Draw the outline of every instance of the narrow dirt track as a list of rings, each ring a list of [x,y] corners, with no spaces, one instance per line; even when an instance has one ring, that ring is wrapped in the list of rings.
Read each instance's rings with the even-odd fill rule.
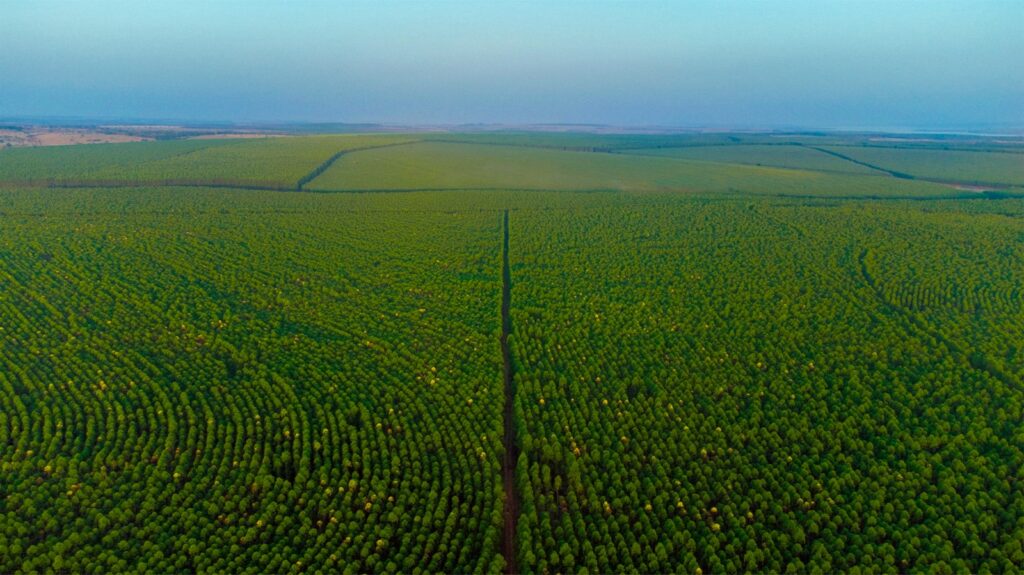
[[[511,275],[509,259],[509,212],[505,210],[503,216],[503,247],[502,300],[501,309],[502,321],[500,341],[503,360],[503,368],[505,399],[504,414],[504,454],[502,470],[505,498],[504,509],[504,522],[502,534],[502,553],[506,562],[506,573],[513,574],[518,572],[516,561],[515,539],[516,527],[519,514],[519,499],[515,482],[515,468],[517,463],[519,452],[516,442],[514,419],[514,404],[515,390],[508,338],[511,328],[510,308],[511,304]]]

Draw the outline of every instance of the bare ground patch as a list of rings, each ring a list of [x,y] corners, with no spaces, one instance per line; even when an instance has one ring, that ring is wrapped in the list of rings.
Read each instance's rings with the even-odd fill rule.
[[[136,142],[153,139],[142,136],[85,129],[57,128],[23,128],[19,129],[0,129],[0,146],[58,146],[80,144]]]

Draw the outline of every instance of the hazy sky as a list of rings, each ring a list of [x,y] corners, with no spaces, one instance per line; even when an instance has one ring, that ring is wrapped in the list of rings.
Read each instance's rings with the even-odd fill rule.
[[[692,126],[919,127],[1024,126],[1024,0],[835,1],[481,0],[332,0],[0,0],[0,116],[39,115],[253,121],[277,120],[410,123],[549,122]]]

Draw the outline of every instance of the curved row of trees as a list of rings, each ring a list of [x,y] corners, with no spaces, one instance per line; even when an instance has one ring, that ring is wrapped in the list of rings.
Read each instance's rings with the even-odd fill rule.
[[[693,198],[666,194],[444,193],[313,195],[198,189],[3,191],[0,204],[0,571],[499,572],[503,498],[500,470],[504,404],[500,348],[501,208],[511,207],[512,349],[521,512],[515,543],[523,572],[880,572],[935,571],[1010,572],[1024,568],[1024,448],[1021,350],[1022,203],[865,203]]]
[[[497,572],[504,566],[497,551],[503,497],[499,472],[503,406],[497,311],[500,300],[500,220],[492,213],[473,214],[353,212],[338,209],[254,216],[217,212],[180,215],[153,212],[10,215],[0,233],[0,571],[210,571]]]
[[[1021,223],[1003,220],[996,236],[986,219],[949,213],[924,215],[917,206],[836,205],[832,208],[740,201],[676,201],[649,207],[565,210],[513,216],[513,353],[518,391],[516,408],[522,451],[518,477],[524,496],[518,535],[521,568],[529,572],[763,572],[910,571],[926,567],[961,572],[1007,572],[1024,567],[1024,492],[1017,478],[1024,467],[1024,400],[1017,376],[1004,380],[971,363],[975,342],[962,333],[1020,333],[1024,260],[1020,256]],[[910,278],[948,294],[968,293],[987,312],[942,316],[917,313],[938,298],[911,285]],[[918,306],[902,307],[892,293],[916,294]],[[957,267],[962,259],[976,261],[974,270]],[[1016,345],[995,335],[990,344]]]

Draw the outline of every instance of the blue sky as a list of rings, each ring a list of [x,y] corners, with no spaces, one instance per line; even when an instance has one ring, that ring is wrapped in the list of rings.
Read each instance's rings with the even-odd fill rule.
[[[784,1],[420,0],[413,1],[239,0],[6,0],[0,2],[0,116],[79,116],[194,120],[434,123],[593,123],[666,126],[959,128],[1024,125],[1024,1],[946,1],[788,0]]]

